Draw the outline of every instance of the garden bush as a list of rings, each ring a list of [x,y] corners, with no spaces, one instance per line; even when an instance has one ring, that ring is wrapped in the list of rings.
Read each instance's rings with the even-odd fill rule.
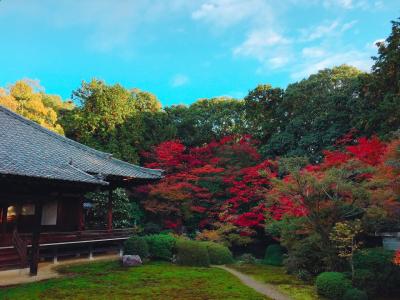
[[[276,266],[282,266],[283,264],[283,259],[284,249],[278,244],[272,244],[274,245],[269,245],[266,250],[264,261],[264,263],[269,265]]]
[[[123,249],[125,255],[139,255],[143,260],[143,258],[147,258],[149,256],[149,252],[148,245],[144,237],[134,236],[125,241]]]
[[[253,264],[257,263],[257,259],[251,254],[249,253],[245,253],[241,255],[236,259],[241,263],[249,264]]]
[[[158,224],[151,222],[149,222],[144,225],[144,233],[147,234],[157,234],[161,232],[162,231],[162,227]]]
[[[178,264],[182,265],[193,266],[197,266],[208,267],[210,264],[210,259],[208,253],[207,247],[206,247],[205,243],[190,240],[180,239],[176,243],[177,256],[176,259]]]
[[[343,296],[348,289],[351,288],[351,284],[349,280],[345,276],[343,273],[335,272],[324,272],[317,276],[316,283],[316,287],[319,294],[328,298],[329,299],[334,299],[336,300],[343,299]]]
[[[170,235],[166,234],[156,234],[152,235],[149,235],[145,237],[149,247],[149,253],[152,258],[167,260],[172,260],[173,255],[175,246],[176,244],[176,238]]]
[[[347,290],[344,295],[343,300],[368,300],[368,298],[367,293],[356,288],[351,288]]]
[[[400,279],[400,268],[394,265],[392,261],[393,259],[393,251],[385,250],[381,248],[371,248],[362,250],[356,253],[354,257],[355,274],[354,283],[356,287],[367,291],[370,295],[379,294],[388,294],[398,292]]]
[[[375,281],[375,275],[372,271],[365,269],[356,269],[354,275],[353,281],[353,285],[358,288],[367,291],[368,294],[372,295],[376,294],[378,286],[377,285]]]
[[[210,261],[211,264],[218,265],[233,263],[233,257],[231,252],[228,247],[222,245],[217,243],[211,242],[203,242],[206,246],[207,248]]]

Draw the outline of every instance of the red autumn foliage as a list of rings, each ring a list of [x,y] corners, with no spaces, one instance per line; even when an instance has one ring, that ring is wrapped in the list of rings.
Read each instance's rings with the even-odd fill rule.
[[[393,261],[394,264],[400,266],[400,250],[397,250],[394,256]]]
[[[347,151],[352,154],[358,159],[363,162],[370,165],[375,166],[381,162],[386,149],[386,145],[376,137],[370,139],[364,138],[358,138],[357,145],[345,147]]]
[[[153,219],[163,224],[165,228],[180,231],[182,226],[200,229],[212,229],[215,224],[228,224],[236,226],[241,236],[250,236],[266,225],[266,215],[275,220],[281,220],[284,216],[299,217],[308,216],[309,209],[301,196],[281,194],[274,187],[273,181],[278,178],[278,162],[273,160],[262,160],[257,150],[257,143],[249,136],[230,136],[217,141],[213,141],[201,147],[187,148],[179,141],[170,141],[162,143],[143,157],[149,161],[145,166],[165,169],[167,175],[159,183],[137,188],[137,193],[141,196],[144,208],[151,213]],[[301,169],[300,174],[314,177],[317,181],[323,179],[327,171],[333,168],[353,168],[376,169],[380,172],[355,172],[354,180],[361,182],[375,180],[380,176],[390,181],[389,185],[393,190],[385,201],[385,209],[394,212],[399,209],[396,198],[400,189],[399,178],[400,171],[386,164],[389,158],[398,155],[398,144],[388,146],[376,137],[370,139],[362,138],[355,140],[350,134],[337,144],[338,150],[324,151],[325,158],[320,165],[308,165]],[[295,179],[290,173],[280,179],[286,185],[293,184]],[[351,203],[352,193],[344,190],[341,194],[342,199]],[[329,208],[333,201],[322,199],[319,209]],[[377,195],[383,194],[381,190],[371,191],[374,201],[381,201]],[[303,192],[310,195],[315,192],[312,186],[305,186]],[[276,200],[267,204],[266,195],[272,196]],[[335,189],[335,182],[330,188]]]
[[[218,141],[214,141],[201,147],[187,149],[178,141],[171,141],[165,142],[156,147],[151,153],[147,153],[143,156],[151,161],[146,165],[149,167],[166,169],[166,177],[157,184],[138,190],[147,197],[143,204],[145,209],[162,218],[187,221],[188,215],[184,212],[187,207],[192,214],[197,215],[197,226],[202,227],[208,226],[216,222],[227,222],[242,227],[261,227],[264,222],[264,210],[260,210],[260,204],[264,199],[264,193],[270,186],[270,179],[277,176],[277,163],[269,160],[262,161],[256,147],[257,143],[249,136],[229,136]],[[157,215],[156,203],[159,203],[161,210]],[[166,203],[171,207],[170,212],[165,211]]]

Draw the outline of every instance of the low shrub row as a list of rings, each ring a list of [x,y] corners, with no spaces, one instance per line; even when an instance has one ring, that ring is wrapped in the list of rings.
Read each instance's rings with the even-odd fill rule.
[[[167,234],[155,234],[142,237],[138,236],[132,237],[125,242],[124,247],[124,254],[131,255],[138,255],[142,258],[148,258],[159,259],[171,261],[174,260],[174,256],[176,256],[176,262],[181,265],[206,267],[211,264],[215,265],[228,264],[233,262],[233,257],[231,251],[226,247],[217,243],[196,241],[180,238],[179,239]]]
[[[343,273],[337,272],[323,272],[317,277],[316,282],[316,286],[318,294],[332,300],[367,300],[368,297],[366,292],[353,287],[351,281]]]
[[[400,289],[398,284],[400,281],[400,267],[393,264],[393,252],[380,248],[363,249],[354,255],[354,260],[355,274],[351,283],[349,273],[329,272],[324,272],[319,275],[316,280],[316,287],[319,294],[329,299],[360,300],[368,299],[368,297],[373,298],[377,295],[387,295],[399,293]]]

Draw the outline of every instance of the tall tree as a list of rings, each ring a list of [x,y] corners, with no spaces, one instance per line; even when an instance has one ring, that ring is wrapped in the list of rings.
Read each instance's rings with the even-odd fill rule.
[[[388,136],[390,133],[400,129],[400,28],[400,21],[392,21],[392,30],[390,35],[385,41],[377,43],[378,49],[378,56],[373,57],[374,63],[371,74],[367,74],[361,77],[360,95],[355,103],[355,107],[359,109],[354,116],[354,122],[356,126],[366,134],[370,135],[376,133],[382,136]]]
[[[323,70],[299,82],[289,85],[284,94],[283,99],[278,102],[270,117],[264,118],[264,127],[271,131],[270,136],[262,150],[266,155],[308,156],[312,161],[319,162],[322,158],[322,150],[334,144],[335,140],[342,136],[352,129],[351,121],[354,117],[354,111],[353,98],[357,96],[358,88],[358,76],[362,73],[354,67],[344,65]]]
[[[177,134],[177,138],[181,140],[185,145],[192,146],[199,146],[209,142],[229,135],[243,133],[245,125],[245,120],[243,108],[243,101],[223,97],[208,99],[201,99],[197,101],[189,106],[180,105],[164,108],[172,123],[176,126]]]
[[[29,80],[21,80],[18,81],[7,89],[0,89],[0,104],[45,127],[58,133],[63,134],[64,132],[63,128],[58,122],[58,116],[57,114],[61,108],[66,109],[71,108],[59,98],[57,104],[46,101],[53,95],[48,95],[44,93],[35,81]]]

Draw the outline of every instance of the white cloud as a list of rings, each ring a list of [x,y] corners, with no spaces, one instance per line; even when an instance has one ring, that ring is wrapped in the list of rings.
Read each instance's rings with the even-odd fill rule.
[[[264,30],[257,30],[250,32],[244,42],[232,50],[235,57],[248,57],[257,59],[263,65],[259,68],[259,72],[264,69],[276,69],[285,66],[290,60],[287,46],[290,44],[290,40],[286,38],[282,35],[270,29]]]
[[[354,27],[355,23],[356,25],[358,21],[357,20],[353,20],[353,21],[346,23],[343,24],[341,28],[341,32],[344,32]]]
[[[302,49],[302,56],[308,58],[316,58],[324,56],[326,53],[326,52],[323,48],[317,47],[307,47]]]
[[[351,9],[360,8],[365,9],[369,7],[370,6],[368,2],[364,0],[357,1],[351,0],[325,0],[323,3],[327,8],[336,6],[341,8],[349,10]]]
[[[306,42],[310,42],[316,40],[329,37],[330,36],[337,36],[350,29],[354,27],[358,20],[354,20],[343,24],[337,20],[329,21],[325,20],[323,23],[318,25],[307,28],[300,29],[300,35],[301,33],[300,41]]]
[[[189,77],[183,74],[177,74],[175,75],[174,75],[171,81],[171,86],[174,87],[180,87],[185,85],[189,83]]]
[[[309,28],[300,30],[301,34],[302,35],[301,40],[306,41],[311,41],[325,37],[337,31],[338,25],[339,27],[339,23],[337,20],[330,22],[325,21],[323,24]]]
[[[291,74],[292,79],[299,80],[307,77],[312,74],[324,69],[345,64],[353,66],[361,70],[365,71],[369,71],[371,67],[373,62],[371,61],[369,53],[364,51],[350,50],[351,51],[336,53],[326,53],[325,56],[316,58],[314,57],[304,61],[301,65],[297,65]]]
[[[266,18],[271,17],[271,10],[267,2],[263,0],[209,0],[198,7],[191,15],[194,20],[200,20],[218,27],[228,27],[236,24],[244,20],[248,20],[252,18],[255,18],[261,14]]]
[[[268,48],[275,47],[280,45],[284,45],[289,43],[288,39],[270,29],[265,30],[259,30],[251,32],[243,43],[235,48],[233,52],[235,56],[236,55],[247,56],[254,57],[261,60],[265,58],[266,53],[268,50]]]

